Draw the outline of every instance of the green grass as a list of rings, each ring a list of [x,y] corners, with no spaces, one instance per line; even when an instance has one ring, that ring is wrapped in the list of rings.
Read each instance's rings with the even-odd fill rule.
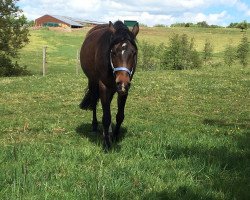
[[[108,154],[103,152],[101,134],[91,133],[91,112],[79,110],[78,106],[87,83],[87,79],[82,75],[75,75],[75,66],[73,50],[81,46],[77,41],[84,37],[84,31],[72,33],[63,33],[43,30],[32,32],[32,43],[22,51],[27,56],[21,59],[36,75],[27,77],[0,78],[0,199],[171,199],[241,199],[249,199],[250,155],[250,135],[249,100],[250,70],[236,65],[231,68],[222,67],[185,71],[166,71],[136,72],[126,106],[125,117],[122,130],[123,138]],[[42,43],[49,46],[51,59],[47,77],[40,77],[39,72],[39,64],[33,57],[29,57]],[[112,105],[113,122],[116,110],[116,102],[114,98]],[[99,104],[98,111],[98,120],[101,121],[101,108]],[[65,58],[69,63],[60,60]],[[149,37],[142,34],[142,38]],[[65,55],[60,57],[60,52]]]
[[[20,60],[20,64],[26,65],[28,69],[30,69],[33,73],[38,74],[42,74],[42,55],[43,47],[47,46],[47,74],[68,73],[75,73],[76,69],[76,64],[77,50],[80,50],[83,41],[86,33],[89,28],[87,28],[80,31],[70,32],[62,32],[45,30],[41,30],[31,31],[30,40],[30,44],[25,47],[21,52]]]

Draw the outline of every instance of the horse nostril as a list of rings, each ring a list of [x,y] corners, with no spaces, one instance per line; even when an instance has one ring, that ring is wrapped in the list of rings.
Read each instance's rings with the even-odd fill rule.
[[[122,82],[118,82],[116,83],[117,87],[118,87],[122,85]]]
[[[130,83],[125,83],[121,81],[116,83],[117,87],[117,91],[120,92],[124,93],[124,94],[128,92],[130,85]]]

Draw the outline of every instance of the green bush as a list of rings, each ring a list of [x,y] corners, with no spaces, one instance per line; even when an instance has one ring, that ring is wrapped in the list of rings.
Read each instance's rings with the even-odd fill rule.
[[[225,48],[224,52],[224,56],[223,57],[225,65],[229,66],[229,67],[233,65],[235,63],[236,59],[236,51],[234,47],[230,44]]]
[[[25,68],[27,67],[22,67],[16,62],[13,63],[10,58],[7,57],[3,55],[0,55],[0,76],[15,76],[26,75],[30,75],[30,72]]]
[[[203,51],[203,60],[206,66],[210,61],[211,64],[213,49],[213,47],[209,40],[206,39]]]
[[[155,54],[156,46],[145,41],[141,41],[143,42],[140,42],[138,46],[139,46],[139,59],[138,61],[141,69],[144,70],[155,70],[157,67],[156,57]]]
[[[195,50],[194,45],[194,39],[189,39],[187,35],[185,34],[181,35],[175,34],[170,38],[170,45],[165,51],[162,58],[163,62],[163,69],[183,70],[188,69],[192,69],[201,67],[201,60],[199,55],[197,51]]]
[[[248,40],[246,34],[244,34],[239,45],[238,44],[237,53],[237,58],[239,59],[241,66],[242,64],[245,68],[247,66],[248,62],[249,47]]]
[[[186,34],[181,35],[175,34],[170,39],[170,43],[169,48],[162,43],[157,46],[149,43],[145,41],[140,42],[138,46],[139,48],[139,58],[138,62],[141,69],[144,70],[154,70],[158,69],[169,70],[177,70],[192,69],[201,67],[202,63],[200,57],[198,53],[194,47],[194,40],[192,37],[190,40]]]

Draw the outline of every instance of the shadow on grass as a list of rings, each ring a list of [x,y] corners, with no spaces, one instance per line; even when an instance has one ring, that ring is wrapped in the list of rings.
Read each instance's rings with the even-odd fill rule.
[[[203,124],[207,125],[223,127],[238,127],[244,129],[248,129],[249,131],[250,127],[250,119],[243,119],[239,122],[233,122],[235,123],[229,122],[228,122],[225,120],[209,119],[205,119],[203,122]]]
[[[200,184],[195,189],[188,186],[181,186],[175,191],[173,188],[169,190],[165,190],[158,192],[153,192],[146,195],[143,199],[171,199],[175,200],[180,199],[244,199],[250,199],[250,194],[249,190],[250,186],[249,182],[250,172],[250,139],[249,124],[250,120],[244,119],[238,121],[234,123],[222,120],[206,119],[202,123],[208,126],[216,126],[222,128],[227,132],[229,130],[233,128],[240,128],[241,130],[240,134],[235,133],[231,135],[224,135],[225,140],[233,142],[228,146],[220,145],[222,146],[212,146],[210,147],[199,145],[188,146],[184,145],[177,146],[169,145],[165,147],[162,152],[155,156],[160,159],[166,158],[172,160],[179,160],[187,158],[191,160],[190,166],[192,177]],[[201,169],[197,172],[197,167]]]
[[[99,127],[97,131],[98,132],[93,132],[92,129],[92,124],[88,123],[84,123],[80,125],[76,128],[76,132],[82,137],[85,137],[89,139],[89,141],[103,148],[103,142],[102,127]],[[118,139],[118,141],[114,141],[112,142],[112,146],[111,151],[119,152],[121,150],[121,146],[120,143],[124,138],[127,132],[127,129],[122,127],[121,127],[120,131],[120,135]],[[112,123],[112,125],[114,131],[114,126]],[[112,134],[111,137],[112,139]],[[99,124],[101,124],[100,122]]]
[[[167,190],[162,190],[164,191],[153,193],[155,192],[150,193],[145,196],[144,196],[143,200],[151,200],[155,199],[160,200],[194,200],[203,199],[216,200],[210,195],[203,195],[195,193],[193,190],[185,186],[180,186],[176,191],[171,193],[171,192]]]

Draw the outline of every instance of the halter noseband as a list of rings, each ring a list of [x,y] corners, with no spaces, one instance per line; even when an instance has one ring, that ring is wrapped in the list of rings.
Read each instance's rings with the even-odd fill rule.
[[[131,71],[127,68],[125,67],[115,67],[117,68],[112,67],[113,71],[113,73],[117,72],[118,71],[126,71],[129,75],[130,76],[131,76],[133,72],[133,68]]]
[[[130,76],[131,76],[133,72],[133,67],[131,71],[127,68],[122,66],[116,67],[115,68],[112,61],[111,52],[110,54],[110,61],[114,76],[115,74],[115,72],[120,71],[126,71],[129,75]]]

